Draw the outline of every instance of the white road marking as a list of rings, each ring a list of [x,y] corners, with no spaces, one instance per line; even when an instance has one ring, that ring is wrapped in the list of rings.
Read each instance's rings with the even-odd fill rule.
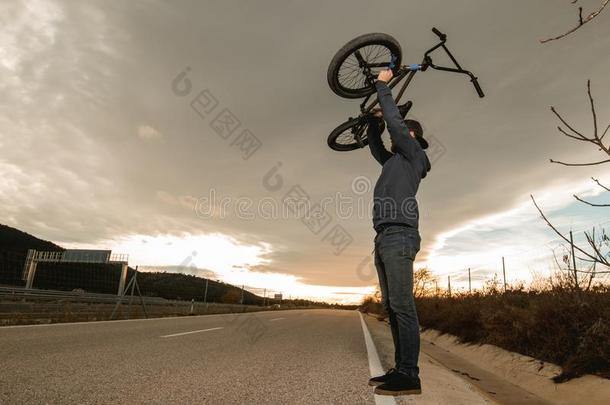
[[[237,316],[252,315],[256,314],[259,316],[264,314],[271,313],[271,311],[263,310],[265,311],[255,311],[244,313],[228,313],[206,314],[191,316],[160,317],[140,319],[105,320],[101,321],[90,321],[68,322],[64,322],[44,324],[13,325],[4,326],[0,326],[0,331],[5,329],[28,328],[33,328],[63,326],[81,325],[85,324],[92,325],[97,325],[109,323],[136,322],[175,320],[180,319],[195,319],[200,317]],[[298,309],[296,310],[289,310],[297,312],[308,311],[306,310]]]
[[[370,333],[363,318],[362,313],[358,311],[360,318],[364,336],[368,357],[369,366],[371,377],[381,375],[385,373],[381,364],[379,356]],[[395,399],[391,396],[374,395],[376,405],[395,405],[396,403]]]
[[[279,318],[270,319],[270,321],[275,321],[284,319],[286,318],[281,317]]]
[[[211,328],[207,329],[199,330],[192,331],[179,333],[161,336],[159,337],[164,338],[179,336],[197,333],[203,332],[217,330],[225,328],[223,327],[214,327],[216,328]]]

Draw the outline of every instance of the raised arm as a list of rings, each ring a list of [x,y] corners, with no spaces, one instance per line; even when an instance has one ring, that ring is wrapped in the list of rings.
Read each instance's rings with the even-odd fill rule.
[[[392,142],[396,151],[409,160],[413,159],[420,148],[416,140],[410,135],[409,130],[403,119],[393,98],[391,90],[387,85],[381,73],[380,78],[375,83],[379,100]],[[383,71],[387,73],[392,71]],[[388,77],[391,78],[391,72]]]
[[[381,135],[385,129],[385,125],[382,119],[376,117],[370,116],[368,120],[367,136],[369,148],[373,157],[382,165],[392,156],[392,153],[388,151],[385,147],[381,138]]]

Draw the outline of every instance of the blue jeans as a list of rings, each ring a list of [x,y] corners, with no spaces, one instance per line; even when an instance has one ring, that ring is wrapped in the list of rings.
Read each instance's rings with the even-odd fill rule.
[[[375,265],[377,270],[382,298],[382,303],[389,316],[391,328],[395,349],[395,368],[399,371],[408,375],[415,376],[419,375],[418,361],[420,346],[419,325],[413,293],[413,265],[415,257],[420,248],[421,239],[417,229],[403,226],[395,226],[391,225],[381,231],[375,238]]]

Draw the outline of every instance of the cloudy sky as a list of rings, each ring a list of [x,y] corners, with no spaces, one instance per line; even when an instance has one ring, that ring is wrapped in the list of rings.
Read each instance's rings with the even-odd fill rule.
[[[610,166],[568,168],[550,164],[549,157],[579,162],[604,158],[592,148],[560,136],[548,106],[554,105],[587,134],[593,129],[585,91],[587,78],[591,79],[602,126],[610,119],[610,52],[610,16],[607,12],[566,39],[542,45],[537,40],[565,31],[575,23],[578,12],[569,1],[541,0],[524,2],[415,0],[377,3],[366,1],[76,1],[4,1],[0,5],[0,177],[0,222],[69,247],[111,248],[130,255],[130,264],[207,275],[259,291],[348,302],[357,301],[377,283],[370,256],[373,235],[369,211],[373,185],[381,170],[366,149],[348,153],[333,152],[326,145],[327,134],[347,117],[356,115],[358,101],[337,98],[326,85],[326,70],[331,57],[347,41],[365,32],[386,32],[401,42],[406,63],[416,63],[436,39],[429,29],[434,25],[449,34],[449,45],[464,66],[475,71],[488,96],[480,100],[466,79],[433,71],[421,75],[409,90],[414,115],[445,149],[420,187],[422,249],[417,266],[429,265],[443,280],[449,275],[463,288],[465,269],[471,266],[476,286],[501,269],[501,256],[506,257],[509,280],[527,279],[552,267],[549,252],[558,245],[528,198],[532,193],[562,230],[579,230],[607,222],[604,211],[584,207],[572,198],[575,191],[596,201],[608,201],[589,177],[610,181]],[[324,229],[312,229],[297,216],[284,210],[283,198],[295,192],[305,193],[313,203],[325,201],[329,217]],[[216,119],[231,114],[239,123],[234,132],[219,131]],[[260,146],[246,159],[247,146],[254,136]],[[353,210],[337,209],[335,202],[346,198]],[[599,0],[580,1],[585,8],[597,7]],[[336,240],[350,241],[339,254]]]

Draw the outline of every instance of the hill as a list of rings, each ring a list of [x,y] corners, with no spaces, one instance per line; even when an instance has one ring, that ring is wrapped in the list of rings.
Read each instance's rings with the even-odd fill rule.
[[[164,272],[139,272],[137,277],[141,292],[146,296],[154,296],[168,299],[204,301],[206,282],[208,283],[207,302],[239,303],[242,299],[242,288],[221,282],[196,276],[178,273]],[[82,289],[88,292],[116,294],[122,266],[115,264],[51,263],[39,263],[34,284],[34,288],[64,290]],[[49,241],[44,240],[12,227],[0,224],[0,284],[15,286],[24,286],[21,277],[28,249],[34,249],[42,251],[62,251],[66,249]],[[272,304],[280,302],[273,299],[262,297],[247,291],[243,291],[243,303],[253,305]],[[292,300],[291,304],[304,306],[315,304],[325,306],[330,305],[306,300]],[[129,267],[128,280],[133,276],[135,269]]]
[[[61,251],[66,250],[61,247],[49,241],[43,240],[15,228],[0,224],[0,284],[19,285],[24,285],[21,279],[23,268],[27,254],[28,249],[34,249],[44,251]]]

